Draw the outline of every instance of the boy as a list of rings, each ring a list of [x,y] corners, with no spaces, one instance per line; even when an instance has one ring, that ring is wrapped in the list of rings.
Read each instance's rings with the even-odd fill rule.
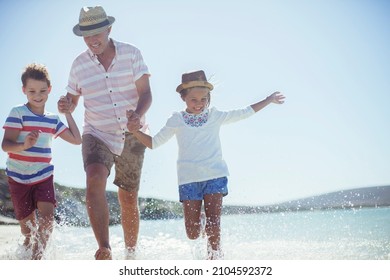
[[[31,252],[31,259],[37,260],[41,259],[53,229],[54,217],[54,208],[56,203],[53,180],[53,167],[51,163],[51,146],[52,138],[60,137],[66,141],[76,145],[81,144],[81,136],[75,121],[70,113],[65,114],[69,128],[62,123],[57,115],[45,111],[45,105],[51,90],[51,84],[49,75],[46,66],[34,63],[27,66],[21,76],[23,93],[27,96],[27,104],[17,106],[12,109],[3,127],[5,131],[2,143],[2,148],[8,155],[6,173],[8,177],[9,188],[15,212],[16,219],[19,220],[21,231],[25,238],[23,245],[27,252]]]

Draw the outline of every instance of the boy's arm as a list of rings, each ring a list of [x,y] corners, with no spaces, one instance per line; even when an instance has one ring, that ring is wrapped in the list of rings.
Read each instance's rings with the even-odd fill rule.
[[[140,130],[132,132],[132,133],[139,141],[147,147],[151,149],[152,149],[152,138],[151,136],[146,134],[141,131]]]
[[[275,92],[263,100],[251,105],[252,109],[256,112],[257,112],[264,108],[270,104],[273,103],[278,104],[282,104],[284,103],[284,99],[285,97],[279,92]]]
[[[20,130],[16,129],[5,129],[5,131],[2,143],[2,148],[4,152],[20,152],[24,150],[28,149],[35,145],[39,136],[39,131],[37,130],[31,131],[26,137],[24,142],[23,143],[19,143],[18,144],[17,139],[20,133]]]
[[[64,140],[72,144],[79,145],[80,145],[82,141],[79,129],[78,129],[77,125],[74,120],[74,119],[70,113],[66,113],[65,115],[67,120],[68,126],[69,129],[66,130],[58,136],[60,137]]]

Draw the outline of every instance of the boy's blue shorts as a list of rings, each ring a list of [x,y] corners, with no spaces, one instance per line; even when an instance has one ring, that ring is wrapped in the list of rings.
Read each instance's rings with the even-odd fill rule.
[[[180,202],[183,202],[185,200],[203,200],[204,194],[209,194],[222,193],[224,197],[228,194],[228,190],[227,185],[228,180],[227,177],[223,177],[200,182],[196,182],[180,185],[179,186],[179,192]]]

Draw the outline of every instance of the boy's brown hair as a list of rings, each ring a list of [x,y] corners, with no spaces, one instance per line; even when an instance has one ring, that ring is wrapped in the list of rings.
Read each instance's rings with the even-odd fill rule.
[[[32,79],[40,81],[45,81],[50,88],[51,84],[50,77],[47,69],[45,65],[42,64],[32,63],[26,66],[22,74],[21,78],[23,86],[24,87],[26,86],[27,80],[28,79]]]

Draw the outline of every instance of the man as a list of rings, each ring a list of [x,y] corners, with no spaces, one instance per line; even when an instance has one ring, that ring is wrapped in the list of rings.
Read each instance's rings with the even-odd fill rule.
[[[116,41],[109,37],[115,18],[107,15],[101,6],[95,7],[85,7],[80,10],[79,23],[73,27],[73,31],[75,35],[83,37],[88,49],[82,53],[74,60],[70,73],[67,89],[69,102],[62,100],[58,101],[58,108],[60,112],[73,111],[78,103],[80,96],[84,96],[84,119],[82,151],[87,186],[86,195],[86,201],[89,218],[99,247],[95,255],[95,259],[112,259],[111,249],[109,241],[109,215],[108,204],[105,195],[107,178],[114,163],[116,173],[114,184],[118,186],[118,192],[127,258],[134,258],[139,228],[138,192],[145,148],[138,140],[128,133],[126,110],[135,110],[128,123],[146,131],[145,114],[151,105],[152,97],[149,81],[150,74],[139,50],[132,45]]]

